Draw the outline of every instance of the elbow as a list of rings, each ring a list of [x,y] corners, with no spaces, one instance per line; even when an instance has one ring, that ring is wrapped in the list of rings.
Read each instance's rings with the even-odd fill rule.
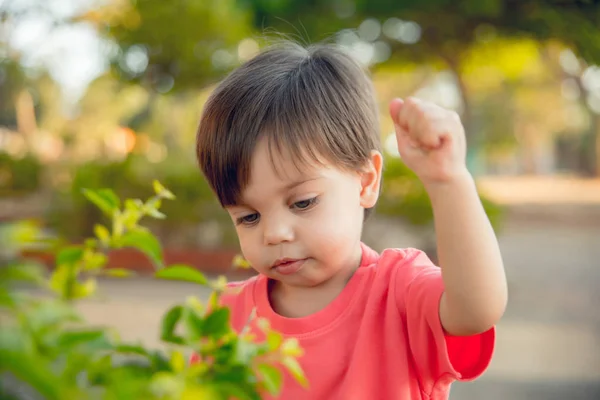
[[[444,327],[448,333],[454,336],[471,336],[480,334],[486,332],[496,326],[503,316],[507,306],[507,295],[497,295],[490,301],[482,301],[465,305],[453,307],[451,304],[447,304],[448,308],[448,316],[455,316],[446,319],[447,324]]]
[[[469,322],[465,321],[464,329],[468,335],[477,335],[485,332],[496,326],[503,316],[507,306],[507,297],[502,298],[498,298],[493,302],[488,303],[486,307],[478,310],[473,310],[471,318],[468,318]]]
[[[457,336],[472,336],[481,334],[491,329],[496,326],[501,317],[497,317],[492,315],[487,315],[485,316],[477,317],[473,317],[466,320],[452,328],[447,330],[450,335]]]

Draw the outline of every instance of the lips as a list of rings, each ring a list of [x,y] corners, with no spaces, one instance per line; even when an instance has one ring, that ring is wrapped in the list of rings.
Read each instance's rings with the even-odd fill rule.
[[[277,260],[273,265],[272,269],[278,273],[284,275],[289,275],[299,271],[302,267],[306,259],[298,259],[285,258]]]

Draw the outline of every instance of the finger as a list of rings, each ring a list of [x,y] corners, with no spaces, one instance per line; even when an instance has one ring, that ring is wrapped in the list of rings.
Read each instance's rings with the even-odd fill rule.
[[[390,104],[390,113],[394,122],[394,126],[398,140],[402,139],[403,143],[407,146],[414,148],[419,147],[419,143],[415,140],[403,126],[398,123],[398,116],[403,106],[404,101],[398,98],[393,100]]]
[[[437,121],[440,117],[441,113],[443,113],[443,109],[434,104],[412,97],[406,100],[399,116],[399,121],[400,125],[405,127],[411,137],[427,150],[438,149],[442,143],[441,132],[437,127]]]
[[[412,97],[410,97],[403,101],[403,104],[399,111],[397,124],[406,130],[410,135],[414,135],[417,130],[417,123],[421,118],[422,108],[420,104],[420,100],[416,99]]]
[[[440,131],[430,124],[425,123],[424,128],[419,131],[420,133],[417,139],[421,145],[429,150],[436,149],[440,148],[443,140],[443,135]]]
[[[389,110],[392,120],[395,125],[398,125],[398,119],[400,111],[404,104],[403,100],[399,98],[395,98],[390,102],[389,106]]]
[[[398,150],[402,158],[408,158],[423,153],[418,143],[414,140],[411,137],[402,127],[396,125],[396,135]]]

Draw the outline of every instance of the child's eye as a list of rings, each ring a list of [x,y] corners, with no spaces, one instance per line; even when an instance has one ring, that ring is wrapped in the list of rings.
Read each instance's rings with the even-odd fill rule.
[[[236,221],[237,224],[251,225],[257,222],[259,218],[259,214],[257,213],[253,213],[255,214],[250,214],[243,217],[238,218]]]
[[[309,208],[314,205],[317,201],[317,197],[315,197],[310,199],[299,201],[294,203],[292,207],[297,209],[300,210],[304,210]]]

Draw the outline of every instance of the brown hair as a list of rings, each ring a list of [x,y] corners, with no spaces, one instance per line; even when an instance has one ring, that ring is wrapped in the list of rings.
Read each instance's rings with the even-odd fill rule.
[[[288,150],[297,166],[309,162],[321,163],[326,161],[339,168],[352,171],[359,170],[370,157],[371,151],[381,149],[377,106],[371,81],[365,70],[349,55],[339,47],[323,44],[306,47],[290,42],[284,42],[269,48],[237,69],[224,79],[213,92],[206,103],[197,132],[196,152],[200,167],[223,207],[238,204],[243,189],[249,180],[251,158],[258,140],[266,136],[271,157],[274,151]]]

